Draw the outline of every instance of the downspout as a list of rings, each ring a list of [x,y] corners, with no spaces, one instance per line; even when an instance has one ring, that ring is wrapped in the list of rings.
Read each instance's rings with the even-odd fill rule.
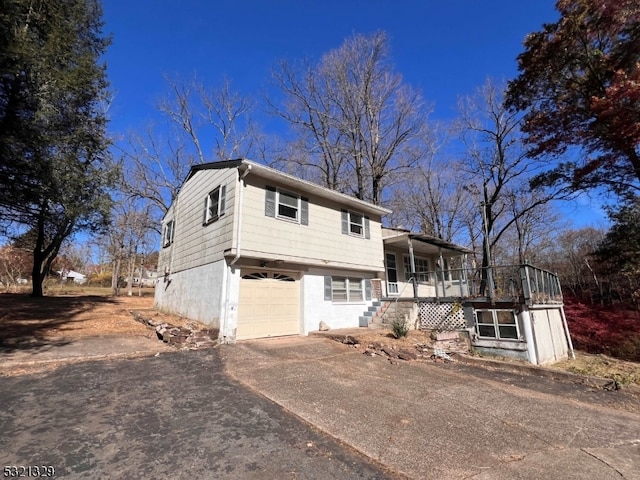
[[[241,253],[241,239],[242,211],[243,201],[244,181],[245,177],[249,174],[252,167],[251,165],[247,165],[247,168],[239,178],[239,185],[240,189],[238,203],[237,229],[236,230],[236,254],[230,263],[230,266],[235,264],[239,258]]]
[[[555,275],[558,292],[562,300],[562,304],[560,306],[560,311],[562,319],[564,330],[566,335],[567,343],[569,348],[570,358],[575,361],[575,354],[571,338],[567,320],[564,310],[564,302],[563,297],[562,290],[557,274]]]
[[[538,365],[538,358],[537,345],[535,337],[533,331],[533,324],[532,326],[533,319],[530,311],[527,305],[523,303],[522,309],[520,314],[522,318],[522,322],[524,330],[525,339],[530,362],[535,365]]]
[[[235,243],[236,253],[234,257],[229,264],[225,272],[226,280],[224,304],[225,306],[222,325],[220,330],[223,338],[223,342],[226,343],[226,327],[228,323],[229,311],[229,301],[231,277],[230,276],[230,267],[236,263],[240,257],[241,253],[241,238],[242,214],[244,183],[244,179],[249,173],[252,167],[251,165],[247,165],[247,169],[242,174],[239,178],[239,185],[238,206],[235,217],[237,222],[236,227]]]

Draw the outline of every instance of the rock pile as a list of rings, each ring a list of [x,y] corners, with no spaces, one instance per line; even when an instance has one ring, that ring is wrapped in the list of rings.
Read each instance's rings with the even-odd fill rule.
[[[453,361],[452,357],[446,352],[440,348],[436,348],[432,345],[420,343],[417,343],[410,347],[406,346],[400,347],[396,345],[376,341],[365,345],[356,337],[352,335],[346,335],[344,336],[332,336],[333,339],[357,349],[362,350],[362,353],[368,356],[380,356],[387,359],[393,364],[397,364],[401,361],[430,360],[437,362],[448,362]]]
[[[160,319],[156,319],[137,311],[130,311],[135,320],[140,322],[155,330],[156,334],[161,341],[179,348],[193,350],[213,347],[217,345],[218,329],[209,329],[194,322],[188,322],[183,326],[176,326]]]

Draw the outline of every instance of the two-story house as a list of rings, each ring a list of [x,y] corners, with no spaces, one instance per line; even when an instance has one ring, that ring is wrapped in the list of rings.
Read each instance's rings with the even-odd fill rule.
[[[321,320],[333,328],[358,326],[359,318],[372,302],[372,279],[383,278],[385,270],[381,218],[388,210],[247,160],[242,159],[197,165],[191,169],[177,197],[163,220],[162,248],[159,259],[159,279],[155,296],[156,308],[183,315],[219,329],[222,341],[292,334],[304,334],[317,329]]]
[[[493,266],[484,268],[469,264],[465,248],[428,235],[382,226],[381,217],[391,211],[245,159],[239,159],[193,166],[163,221],[162,249],[159,257],[155,304],[158,309],[197,320],[219,331],[220,341],[227,342],[244,339],[297,334],[318,330],[321,321],[333,329],[367,326],[376,320],[404,319],[413,327],[446,332],[458,332],[468,336],[472,349],[484,353],[513,356],[538,364],[565,359],[572,349],[557,275],[529,265]]]

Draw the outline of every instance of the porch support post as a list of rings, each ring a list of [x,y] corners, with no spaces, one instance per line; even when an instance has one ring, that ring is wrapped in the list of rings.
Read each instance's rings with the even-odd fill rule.
[[[460,297],[465,298],[463,297],[469,296],[468,275],[468,256],[466,253],[462,255],[461,268],[462,268],[460,282]]]
[[[416,301],[418,297],[418,286],[415,269],[415,261],[411,238],[412,237],[408,236],[408,244],[410,264],[411,273],[410,271],[413,287],[413,296]]]
[[[441,248],[439,248],[439,257],[440,265],[441,281],[443,290],[442,295],[443,297],[447,297],[446,293],[445,274],[445,266]]]

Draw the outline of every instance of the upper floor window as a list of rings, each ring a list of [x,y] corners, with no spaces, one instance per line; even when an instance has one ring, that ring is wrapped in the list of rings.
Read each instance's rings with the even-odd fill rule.
[[[307,226],[309,221],[308,204],[308,199],[299,195],[271,187],[266,187],[265,192],[265,215],[267,216],[302,224]]]
[[[300,198],[299,196],[277,190],[276,194],[277,196],[277,217],[292,220],[299,222],[300,218]]]
[[[216,188],[208,194],[205,200],[204,214],[203,219],[203,224],[207,224],[213,222],[224,214],[225,208],[226,187],[223,185]]]
[[[175,220],[170,220],[164,225],[163,232],[163,247],[166,247],[172,244],[173,242],[175,230]]]
[[[353,236],[370,239],[370,223],[369,218],[361,214],[351,211],[343,210],[341,211],[342,229],[342,233]]]

